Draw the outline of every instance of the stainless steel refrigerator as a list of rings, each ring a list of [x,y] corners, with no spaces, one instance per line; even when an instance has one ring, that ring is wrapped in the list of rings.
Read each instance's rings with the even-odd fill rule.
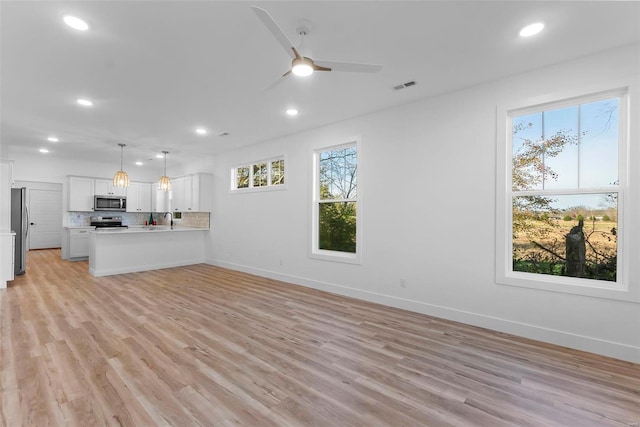
[[[26,253],[27,239],[29,228],[29,217],[26,202],[26,188],[11,188],[11,228],[15,233],[15,256],[14,260],[15,270],[15,275],[20,275],[25,273],[26,269]]]

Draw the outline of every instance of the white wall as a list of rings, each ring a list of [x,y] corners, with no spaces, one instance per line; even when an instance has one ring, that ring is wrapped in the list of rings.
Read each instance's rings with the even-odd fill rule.
[[[517,105],[526,100],[619,80],[640,79],[638,49],[636,45],[410,104],[217,156],[214,160],[215,185],[211,240],[207,246],[209,262],[274,278],[516,334],[640,363],[640,303],[620,301],[499,285],[495,283],[496,189],[496,111],[498,105]],[[344,142],[353,135],[361,135],[363,148],[359,155],[359,190],[362,213],[363,265],[353,265],[308,258],[310,240],[311,156],[316,148]],[[286,158],[288,190],[229,195],[229,171],[232,166],[284,154]],[[628,195],[638,218],[638,173],[633,174],[634,195]],[[633,229],[631,249],[640,256],[638,227]],[[638,126],[635,122],[631,144],[638,159]],[[638,289],[639,269],[633,265],[631,287]],[[400,286],[401,278],[406,280],[406,289]],[[638,118],[637,108],[631,116]]]

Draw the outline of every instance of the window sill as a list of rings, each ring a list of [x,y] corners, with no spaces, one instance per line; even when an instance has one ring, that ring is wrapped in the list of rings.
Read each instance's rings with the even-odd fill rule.
[[[287,188],[286,184],[281,184],[283,185],[268,186],[237,189],[233,189],[229,191],[229,194],[238,194],[253,193],[262,192],[277,191],[286,190]]]
[[[640,302],[640,296],[636,292],[632,292],[626,284],[587,279],[580,279],[558,276],[546,275],[518,272],[512,272],[498,276],[496,281],[498,285],[512,286],[552,292],[615,300],[635,302]]]
[[[310,258],[318,259],[322,260],[361,265],[361,256],[357,253],[351,253],[335,251],[323,250],[313,250],[309,255]]]

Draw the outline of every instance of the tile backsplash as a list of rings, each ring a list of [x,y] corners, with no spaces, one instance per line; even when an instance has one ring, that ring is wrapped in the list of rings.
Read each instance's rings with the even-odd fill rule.
[[[180,226],[198,228],[210,228],[210,212],[182,212],[182,219],[175,219],[174,224]],[[100,216],[101,212],[70,212],[68,211],[64,213],[63,223],[65,227],[73,227],[90,226],[90,216]],[[121,216],[123,225],[134,226],[140,226],[145,224],[145,221],[149,221],[150,213],[107,212],[103,212],[102,216]],[[169,225],[170,221],[169,215],[165,218],[163,213],[154,213],[153,218],[160,225]]]

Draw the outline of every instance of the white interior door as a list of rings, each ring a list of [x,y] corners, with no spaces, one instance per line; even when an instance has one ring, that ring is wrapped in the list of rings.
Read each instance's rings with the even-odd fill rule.
[[[34,249],[57,248],[61,247],[62,219],[62,193],[61,189],[39,189],[26,187],[28,188],[29,223],[28,244],[29,250]]]

